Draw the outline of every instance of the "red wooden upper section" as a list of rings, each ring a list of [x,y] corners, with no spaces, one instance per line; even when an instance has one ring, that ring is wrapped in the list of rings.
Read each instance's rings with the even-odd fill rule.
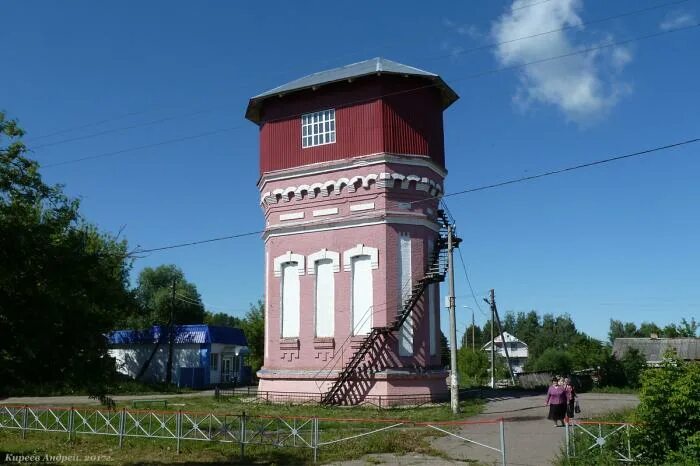
[[[446,106],[444,82],[420,75],[378,73],[273,95],[252,99],[247,116],[260,125],[260,174],[297,167],[382,153],[430,158],[444,168],[443,110]],[[302,114],[335,108],[336,143],[302,148]],[[255,109],[255,116],[251,117],[251,109]]]

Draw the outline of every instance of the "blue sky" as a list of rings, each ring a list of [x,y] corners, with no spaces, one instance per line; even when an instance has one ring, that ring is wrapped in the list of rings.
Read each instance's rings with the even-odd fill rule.
[[[27,129],[27,140],[48,181],[64,183],[68,193],[82,198],[84,215],[107,231],[122,231],[132,247],[148,248],[262,229],[263,223],[257,195],[258,161],[257,127],[243,118],[248,97],[306,74],[378,56],[439,73],[462,97],[444,114],[449,192],[699,137],[700,65],[697,53],[700,29],[696,27],[531,66],[515,67],[533,61],[699,23],[698,1],[681,2],[606,21],[596,20],[669,3],[664,1],[476,0],[461,2],[353,2],[351,8],[340,2],[229,2],[137,1],[5,2],[2,11],[3,71],[0,75],[0,107]],[[596,337],[606,339],[609,318],[665,324],[700,315],[699,143],[636,159],[447,199],[463,239],[462,250],[478,300],[494,287],[500,312],[570,313],[579,328]],[[211,309],[240,315],[263,294],[263,246],[260,237],[250,237],[149,254],[134,264],[134,274],[144,267],[174,262],[196,286]],[[462,272],[457,269],[458,323],[468,324],[474,304]],[[490,47],[483,46],[562,28],[566,30]],[[124,150],[119,154],[59,165],[54,164]],[[477,309],[476,320],[482,324],[486,317]]]

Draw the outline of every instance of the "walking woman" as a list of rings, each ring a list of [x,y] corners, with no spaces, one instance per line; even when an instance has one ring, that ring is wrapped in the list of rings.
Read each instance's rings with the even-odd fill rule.
[[[569,378],[564,379],[567,403],[566,416],[566,423],[570,419],[574,418],[575,411],[576,395],[575,389]]]
[[[549,407],[548,419],[554,421],[555,427],[559,427],[559,421],[561,421],[561,426],[564,426],[564,418],[566,413],[567,401],[566,392],[563,379],[560,381],[557,377],[553,377],[552,382],[547,392],[546,403]]]

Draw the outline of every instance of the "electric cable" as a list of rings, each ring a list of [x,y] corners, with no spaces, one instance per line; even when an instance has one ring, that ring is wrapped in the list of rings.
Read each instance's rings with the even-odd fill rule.
[[[615,41],[559,55],[544,58],[528,62],[496,68],[476,73],[452,80],[452,82],[460,82],[481,77],[500,72],[517,69],[583,54],[633,42],[652,38],[699,27],[700,23],[634,37],[625,40]],[[42,168],[47,168],[118,155],[126,153],[160,146],[209,136],[242,128],[243,124],[235,126],[182,137],[105,153],[61,161],[43,165]],[[382,94],[345,103],[336,108],[345,107],[373,101],[379,99],[437,87],[440,83],[432,83],[423,86]],[[304,114],[303,112],[265,121],[268,123],[300,116]]]
[[[432,196],[425,199],[408,202],[410,204],[471,193],[500,187],[565,173],[572,171],[630,158],[643,156],[653,153],[699,142],[700,138],[694,138],[686,140],[622,155],[549,171],[534,175],[512,179],[450,193],[440,196]],[[146,249],[137,248],[126,255],[129,256],[191,246],[266,233],[265,229],[252,231],[225,236],[158,247]],[[313,220],[292,224],[296,226],[302,226],[336,222],[342,218]],[[374,214],[362,212],[366,217]],[[353,217],[350,215],[343,218]]]

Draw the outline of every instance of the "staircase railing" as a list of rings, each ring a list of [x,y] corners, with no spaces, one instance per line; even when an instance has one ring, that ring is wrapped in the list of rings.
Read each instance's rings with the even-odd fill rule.
[[[381,337],[396,331],[399,331],[410,315],[430,284],[437,283],[444,281],[447,270],[447,228],[449,221],[442,209],[437,214],[440,225],[440,231],[424,275],[413,286],[410,294],[404,301],[400,310],[393,321],[387,326],[372,327],[371,331],[362,341],[358,349],[353,353],[348,362],[344,365],[329,391],[325,393],[322,400],[322,404],[342,404],[349,393],[348,381],[365,370],[367,366],[363,366],[362,370],[358,370],[367,355]]]

